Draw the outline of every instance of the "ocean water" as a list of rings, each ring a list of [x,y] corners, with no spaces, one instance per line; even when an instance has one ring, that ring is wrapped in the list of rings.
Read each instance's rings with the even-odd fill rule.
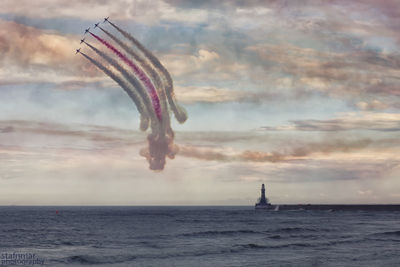
[[[253,207],[21,207],[0,207],[0,266],[17,266],[11,261],[5,262],[5,257],[34,257],[36,262],[18,261],[20,265],[40,266],[40,264],[51,266],[79,266],[83,265],[120,266],[400,266],[400,212],[344,211],[255,211]]]

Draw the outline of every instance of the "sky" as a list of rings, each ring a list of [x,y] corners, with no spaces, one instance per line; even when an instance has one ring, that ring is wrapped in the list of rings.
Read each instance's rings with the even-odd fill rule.
[[[1,0],[0,17],[0,205],[254,205],[263,182],[271,202],[280,204],[303,203],[400,203],[400,5],[397,0],[261,1],[221,0],[217,1],[171,0],[160,1],[124,0],[80,1],[42,0]],[[179,152],[174,159],[168,159],[164,171],[149,171],[148,162],[139,153],[146,144],[147,133],[139,130],[139,115],[134,104],[119,86],[80,55],[74,55],[84,30],[108,16],[110,20],[129,32],[156,55],[172,76],[177,100],[188,111],[188,120],[181,125],[172,117],[172,126]],[[100,48],[100,44],[88,36],[88,42]],[[103,24],[104,28],[118,34],[110,25]],[[83,52],[93,55],[86,46],[82,46]]]

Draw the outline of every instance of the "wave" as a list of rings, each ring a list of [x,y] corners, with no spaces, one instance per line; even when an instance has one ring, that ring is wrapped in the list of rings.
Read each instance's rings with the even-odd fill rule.
[[[185,251],[177,252],[150,254],[127,255],[125,256],[103,256],[81,255],[76,255],[61,259],[61,262],[71,264],[87,265],[102,264],[111,264],[132,262],[133,261],[143,259],[165,259],[185,257],[198,257],[210,255],[225,254],[234,253],[242,251],[244,247],[242,248],[221,248],[202,250]]]
[[[282,237],[279,235],[273,235],[268,237],[271,239],[279,239]]]
[[[259,244],[248,243],[250,244],[237,245],[235,246],[243,248],[256,249],[270,248],[270,246],[258,245]]]
[[[162,248],[157,242],[143,241],[139,241],[141,242],[137,242],[141,245],[146,247],[151,248],[161,249]]]
[[[75,256],[71,256],[65,259],[69,263],[76,263],[87,264],[91,264],[102,263],[95,258],[96,257],[81,255],[73,255]]]
[[[312,234],[304,234],[300,233],[298,234],[291,234],[287,237],[294,238],[310,239],[322,238],[321,237],[323,236],[315,234],[314,235]]]
[[[183,251],[175,253],[157,254],[137,255],[137,258],[168,259],[166,258],[192,257],[202,256],[223,254],[238,253],[248,250],[276,249],[288,247],[309,247],[313,245],[306,243],[292,243],[280,245],[264,245],[252,243],[247,244],[241,244],[233,245],[232,247],[222,248],[209,249],[205,250]]]
[[[396,231],[389,231],[377,233],[373,234],[375,235],[391,235],[400,236],[400,230]]]
[[[274,231],[277,232],[286,233],[297,232],[317,232],[321,229],[310,228],[294,227],[287,227],[283,228],[279,228]]]
[[[236,247],[246,249],[280,249],[284,248],[303,247],[312,247],[331,246],[343,244],[359,243],[363,240],[359,239],[347,239],[345,240],[334,240],[323,242],[297,242],[281,244],[273,245],[261,245],[252,243],[236,245],[233,247]]]
[[[68,241],[63,241],[59,243],[62,245],[69,246],[73,246],[77,245],[73,243]]]
[[[299,242],[301,243],[290,243],[278,245],[262,245],[251,243],[247,244],[235,245],[235,247],[237,247],[247,249],[276,249],[292,247],[311,247],[315,246],[315,244],[305,243]]]
[[[184,223],[199,223],[208,222],[208,220],[191,219],[190,219],[176,219],[175,222]]]
[[[379,241],[386,241],[399,242],[400,240],[398,239],[400,236],[400,230],[396,230],[398,231],[390,231],[378,232],[370,234],[366,238],[366,240]]]
[[[27,228],[23,229],[24,228],[17,228],[13,229],[3,230],[3,232],[8,233],[18,233],[31,232],[31,230]]]
[[[136,256],[130,255],[110,256],[106,256],[98,257],[100,256],[82,255],[75,255],[63,259],[63,261],[68,263],[71,264],[82,264],[86,265],[93,264],[111,264],[127,262],[131,261],[137,258]]]
[[[326,242],[320,245],[326,245],[330,246],[344,244],[351,244],[360,243],[365,240],[358,238],[354,239],[350,239],[338,240],[334,240]]]
[[[187,233],[181,234],[181,236],[190,237],[209,237],[222,235],[225,236],[230,236],[240,234],[259,234],[261,233],[256,231],[250,230],[225,230],[223,231],[206,231]]]
[[[198,250],[188,251],[174,252],[162,254],[159,253],[155,254],[148,254],[136,255],[137,260],[138,259],[167,259],[171,258],[190,257],[198,257],[210,255],[226,254],[239,252],[240,250],[236,248],[215,248],[217,249]]]

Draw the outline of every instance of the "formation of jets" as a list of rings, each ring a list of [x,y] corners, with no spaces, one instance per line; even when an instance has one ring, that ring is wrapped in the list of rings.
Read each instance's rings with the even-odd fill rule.
[[[86,29],[85,28],[84,35],[88,33],[89,31],[90,33],[90,27]],[[103,23],[108,22],[109,17],[108,17],[104,18],[104,19]],[[99,26],[100,22],[96,23],[95,22],[94,29]],[[85,42],[85,38],[84,38],[80,40],[80,44],[81,44]],[[80,53],[80,50],[81,48],[77,49],[76,48],[76,53],[74,54]]]

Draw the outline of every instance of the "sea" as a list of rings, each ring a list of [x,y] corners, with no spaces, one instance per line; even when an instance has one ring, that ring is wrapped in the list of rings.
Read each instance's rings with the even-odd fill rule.
[[[86,265],[99,266],[333,266],[400,266],[400,212],[372,211],[318,211],[306,210],[276,211],[256,210],[251,206],[228,207],[195,207],[191,206],[177,207],[136,206],[112,207],[75,206],[71,207],[3,206],[0,210],[0,266],[82,266]]]

